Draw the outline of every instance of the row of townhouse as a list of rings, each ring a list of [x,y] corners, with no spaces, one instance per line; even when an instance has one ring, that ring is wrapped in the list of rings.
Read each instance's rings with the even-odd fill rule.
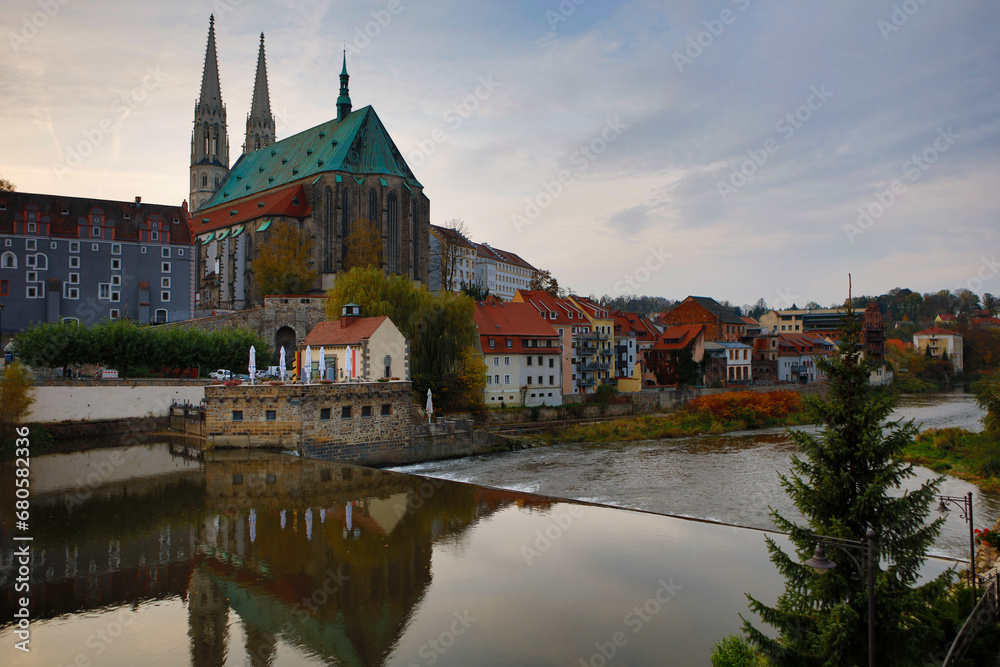
[[[464,286],[476,286],[505,301],[512,301],[518,290],[527,289],[537,269],[515,253],[493,247],[488,244],[472,242],[455,229],[430,224],[429,251],[430,255],[429,272],[430,289],[435,292],[443,290],[454,292],[461,291]]]
[[[756,383],[815,383],[825,379],[816,359],[837,354],[837,339],[831,332],[817,329],[807,333],[765,327],[751,318],[738,317],[709,297],[689,297],[655,321],[635,314],[609,310],[589,299],[580,296],[556,297],[544,291],[518,289],[510,303],[495,297],[477,303],[475,319],[487,375],[485,398],[487,405],[561,405],[565,395],[591,393],[607,383],[622,391],[639,391],[643,388],[691,383],[728,386]],[[877,309],[872,303],[862,316],[866,357],[877,362],[884,358],[884,327]],[[887,381],[881,372],[873,374],[873,382]]]

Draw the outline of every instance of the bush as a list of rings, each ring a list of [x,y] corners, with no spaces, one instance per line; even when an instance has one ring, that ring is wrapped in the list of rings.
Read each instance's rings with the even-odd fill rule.
[[[714,645],[710,658],[712,667],[765,667],[769,664],[761,652],[744,638],[732,633]]]
[[[722,393],[699,397],[690,401],[685,408],[687,412],[697,414],[705,418],[729,422],[741,421],[750,426],[758,426],[764,419],[778,419],[802,410],[802,399],[798,392],[783,390],[785,391],[759,392],[742,391]]]
[[[5,439],[13,435],[13,429],[28,412],[35,399],[30,395],[32,380],[27,368],[19,362],[16,361],[7,365],[0,380],[0,438]]]

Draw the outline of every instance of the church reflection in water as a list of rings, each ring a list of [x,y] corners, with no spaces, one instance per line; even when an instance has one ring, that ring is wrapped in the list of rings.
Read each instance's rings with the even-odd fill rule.
[[[179,597],[187,601],[191,665],[220,665],[237,652],[251,665],[273,665],[280,644],[332,664],[377,665],[385,663],[432,580],[431,555],[436,544],[458,539],[477,522],[509,504],[549,506],[547,499],[309,459],[234,451],[209,453],[204,463],[162,476],[105,485],[78,502],[66,503],[66,492],[36,497],[36,525],[45,526],[36,537],[34,619]],[[8,619],[14,605],[12,589],[5,583],[0,594],[0,612]],[[243,646],[233,646],[231,613],[236,615],[243,628]]]

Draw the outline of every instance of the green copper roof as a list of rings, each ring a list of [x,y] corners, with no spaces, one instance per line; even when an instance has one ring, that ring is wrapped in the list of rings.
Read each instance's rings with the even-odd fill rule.
[[[233,238],[239,235],[244,229],[244,225],[239,225],[238,227],[234,229],[230,237],[231,238]]]
[[[202,242],[204,244],[202,245],[207,244],[212,241],[216,233],[212,232],[211,232],[204,238]]]
[[[257,231],[259,232],[266,231],[269,227],[272,221],[273,220],[269,219],[265,221],[258,227]]]
[[[422,186],[416,179],[375,112],[369,105],[351,113],[339,122],[334,119],[240,157],[211,199],[202,206],[203,210],[260,194],[326,172],[341,171],[362,176],[371,175],[390,175],[404,178],[407,184],[418,188]]]

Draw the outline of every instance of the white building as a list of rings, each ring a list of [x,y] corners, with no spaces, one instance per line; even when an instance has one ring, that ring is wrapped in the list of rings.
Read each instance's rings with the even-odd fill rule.
[[[938,327],[931,327],[913,334],[913,343],[916,350],[925,354],[929,348],[932,357],[936,359],[943,359],[946,352],[948,358],[956,372],[962,372],[964,367],[963,352],[963,336],[958,332]]]
[[[506,301],[512,300],[518,289],[528,289],[531,279],[537,270],[531,265],[514,253],[490,247],[488,244],[476,244],[477,256],[477,264],[476,268],[477,282],[481,287],[488,288],[490,293]]]

